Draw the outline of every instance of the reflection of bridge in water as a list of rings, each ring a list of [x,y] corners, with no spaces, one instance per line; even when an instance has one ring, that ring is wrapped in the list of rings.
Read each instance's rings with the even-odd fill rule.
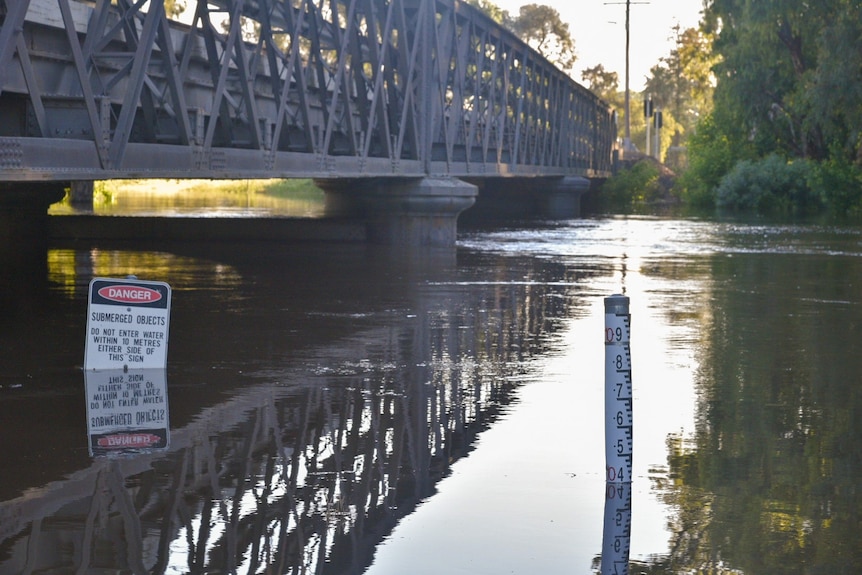
[[[350,0],[293,2],[285,0],[199,0],[187,3],[188,24],[170,21],[160,1],[7,0],[0,16],[0,205],[22,212],[22,194],[39,208],[35,182],[76,182],[120,178],[316,178],[340,211],[376,213],[381,236],[416,233],[390,230],[401,217],[451,219],[474,202],[478,187],[500,188],[504,179],[523,195],[529,179],[531,192],[580,196],[587,179],[609,175],[615,130],[608,106],[476,8],[453,0]],[[421,235],[434,234],[433,226],[420,225]],[[58,187],[46,185],[47,200]]]
[[[393,319],[391,327],[362,332],[323,352],[319,362],[253,376],[260,383],[196,415],[188,425],[172,431],[169,451],[126,458],[100,459],[64,480],[0,505],[0,571],[24,573],[52,570],[85,572],[96,568],[160,573],[171,567],[192,572],[360,573],[371,563],[376,545],[433,490],[452,464],[471,449],[477,435],[505,411],[520,383],[530,375],[525,363],[546,346],[556,319],[570,316],[570,278],[534,277],[520,283],[489,283],[477,298],[421,298],[415,318]]]

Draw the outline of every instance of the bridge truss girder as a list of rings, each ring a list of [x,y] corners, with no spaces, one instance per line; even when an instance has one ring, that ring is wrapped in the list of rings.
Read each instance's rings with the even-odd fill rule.
[[[601,175],[609,172],[614,130],[609,107],[476,9],[453,0],[197,0],[188,2],[189,23],[169,20],[161,0],[0,0],[0,181],[102,179],[120,177],[314,177],[318,178],[445,175],[458,177]]]

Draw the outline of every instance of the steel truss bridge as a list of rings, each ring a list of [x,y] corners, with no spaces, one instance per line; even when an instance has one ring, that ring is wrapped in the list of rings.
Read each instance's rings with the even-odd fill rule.
[[[0,182],[66,181],[123,178],[237,178],[310,177],[319,179],[444,176],[457,178],[603,176],[609,172],[615,131],[612,110],[600,100],[480,11],[457,0],[187,0],[183,23],[169,18],[162,0],[0,0]]]

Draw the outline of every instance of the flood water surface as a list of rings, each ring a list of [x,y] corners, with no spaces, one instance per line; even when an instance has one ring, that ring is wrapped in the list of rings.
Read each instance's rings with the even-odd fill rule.
[[[53,245],[39,261],[14,262],[0,287],[3,315],[0,321],[0,573],[116,573],[598,574],[608,512],[604,438],[604,297],[620,292],[631,298],[634,446],[630,533],[616,543],[630,546],[633,573],[809,574],[862,572],[859,488],[862,477],[862,353],[862,230],[851,227],[749,224],[654,218],[599,218],[462,231],[457,249],[406,251],[364,245],[314,243]],[[168,370],[139,379],[147,389],[163,390],[165,418],[147,410],[138,438],[165,436],[148,447],[94,449],[91,436],[103,389],[132,390],[138,381],[131,371],[95,384],[82,371],[89,280],[128,276],[170,283],[172,290]]]

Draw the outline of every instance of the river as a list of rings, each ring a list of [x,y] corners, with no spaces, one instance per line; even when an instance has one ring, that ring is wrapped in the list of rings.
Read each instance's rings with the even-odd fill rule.
[[[862,352],[862,229],[853,226],[797,225],[654,217],[595,217],[557,222],[522,222],[460,232],[457,249],[407,251],[359,244],[319,243],[57,243],[33,264],[16,263],[0,285],[0,435],[0,573],[103,573],[586,574],[599,572],[606,504],[604,457],[604,297],[620,292],[630,297],[634,444],[630,544],[633,573],[833,574],[862,572],[860,485],[862,481]],[[162,442],[127,453],[93,448],[94,392],[82,369],[89,281],[94,277],[126,277],[165,281],[172,287],[168,369],[145,377],[148,388],[163,390],[165,419],[143,425]],[[132,385],[132,376],[120,373],[118,390]]]

